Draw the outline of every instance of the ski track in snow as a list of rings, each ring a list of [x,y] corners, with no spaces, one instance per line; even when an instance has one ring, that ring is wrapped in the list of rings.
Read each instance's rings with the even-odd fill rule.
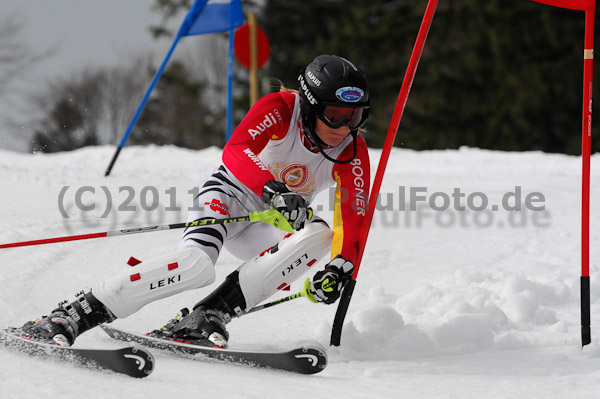
[[[308,376],[177,358],[154,350],[157,363],[153,375],[142,380],[63,365],[55,361],[34,359],[10,351],[0,350],[0,397],[5,398],[58,397],[62,398],[144,398],[186,396],[229,398],[299,398],[308,396],[358,398],[597,398],[600,390],[600,352],[596,324],[600,317],[600,267],[598,255],[600,213],[593,206],[600,190],[594,182],[600,171],[600,156],[592,157],[591,263],[592,343],[581,350],[579,316],[580,234],[580,158],[535,152],[507,153],[464,148],[456,150],[418,152],[393,149],[381,191],[394,209],[376,213],[339,348],[329,348],[330,366],[320,374]],[[195,151],[169,147],[126,147],[109,179],[102,176],[114,148],[98,147],[50,155],[0,151],[0,243],[88,233],[183,221],[192,196],[186,191],[200,186],[219,164],[221,151],[217,148]],[[124,269],[129,255],[144,260],[175,249],[181,232],[172,231],[0,250],[2,327],[14,325],[47,313],[61,300]],[[229,323],[231,346],[289,346],[297,342],[316,341],[327,347],[336,306],[315,305],[302,298]],[[486,193],[490,204],[500,204],[503,195],[519,186],[523,197],[536,191],[544,195],[545,212],[436,212],[427,207],[411,212],[399,212],[402,201],[399,187],[405,187],[407,202],[411,186],[451,195],[456,187],[466,194]],[[114,322],[119,327],[140,333],[160,326],[181,308],[192,305],[214,287],[206,287],[150,304],[131,317]],[[165,191],[175,187],[181,212],[141,211],[140,192],[150,185],[157,188],[161,209],[172,204]],[[77,346],[112,347],[121,346],[96,329],[78,338]],[[217,265],[217,283],[239,265],[240,261],[224,250]],[[96,189],[81,197],[85,204],[97,203],[97,209],[88,213],[76,210],[74,192],[85,185]],[[127,198],[119,187],[133,187],[135,212],[114,210]],[[112,192],[113,209],[106,218],[100,218],[107,203],[102,186]],[[64,220],[58,206],[60,191],[69,186],[63,205],[71,217]],[[328,209],[328,193],[322,193],[312,206]],[[373,177],[381,150],[371,150]],[[290,292],[302,289],[298,280]],[[330,212],[321,213],[330,222]]]

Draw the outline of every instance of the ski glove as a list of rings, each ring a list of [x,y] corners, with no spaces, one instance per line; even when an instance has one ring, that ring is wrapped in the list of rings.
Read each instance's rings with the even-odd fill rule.
[[[304,227],[305,221],[311,219],[312,215],[312,209],[310,209],[307,202],[301,195],[290,190],[285,184],[275,180],[271,180],[266,183],[263,189],[263,201],[271,206],[282,214],[288,221],[294,230],[299,230]]]
[[[323,270],[316,273],[312,280],[307,279],[305,283],[306,297],[314,303],[320,303],[331,304],[337,301],[340,296],[342,290],[345,283],[350,280],[354,269],[352,262],[345,260],[341,255],[337,255]]]

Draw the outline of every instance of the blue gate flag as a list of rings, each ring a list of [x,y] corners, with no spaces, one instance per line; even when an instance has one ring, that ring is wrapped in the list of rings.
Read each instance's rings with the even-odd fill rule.
[[[192,7],[182,27],[181,36],[187,36],[212,33],[226,31],[241,26],[243,22],[243,17],[241,4],[241,0],[197,0]]]
[[[105,172],[105,176],[109,175],[117,159],[151,94],[173,53],[180,39],[185,36],[204,34],[225,31],[229,30],[231,36],[234,29],[243,24],[243,17],[241,7],[241,0],[196,0],[185,18],[175,38],[162,63],[156,73],[113,156]],[[230,128],[231,110],[228,109],[228,136]],[[230,43],[229,57],[232,58],[232,39]],[[228,74],[232,74],[231,59]],[[228,88],[228,96],[231,96],[231,87]],[[231,86],[231,78],[229,78],[229,86]],[[232,103],[228,98],[228,104]]]

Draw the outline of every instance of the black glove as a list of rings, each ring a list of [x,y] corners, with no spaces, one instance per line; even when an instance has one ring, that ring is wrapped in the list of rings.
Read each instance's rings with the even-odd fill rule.
[[[354,269],[352,262],[345,260],[340,254],[325,266],[324,270],[317,272],[311,282],[308,278],[305,283],[305,288],[308,299],[316,303],[318,302],[327,304],[331,304],[337,301],[340,296],[342,290],[345,283],[350,280]]]
[[[309,208],[305,199],[299,194],[292,191],[283,183],[273,180],[266,183],[263,189],[263,201],[272,206],[286,218],[294,230],[298,230],[304,227],[305,220],[310,220],[313,211]]]

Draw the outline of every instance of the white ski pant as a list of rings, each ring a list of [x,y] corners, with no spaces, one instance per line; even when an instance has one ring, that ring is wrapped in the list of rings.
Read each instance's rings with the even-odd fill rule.
[[[185,229],[178,248],[193,246],[203,248],[215,265],[223,244],[234,255],[243,260],[247,260],[282,240],[286,233],[266,223],[239,222],[229,224],[196,226]],[[247,190],[234,181],[224,167],[220,167],[206,182],[194,200],[192,209],[188,215],[188,222],[200,221],[206,219],[246,216],[252,211],[268,210],[269,206],[254,194],[248,195]]]
[[[234,255],[245,261],[239,268],[239,281],[248,309],[253,307],[289,285],[312,268],[329,252],[333,233],[323,221],[316,217],[314,222],[306,224],[305,228],[286,237],[286,233],[270,225],[263,223],[241,222],[222,225],[209,225],[190,227],[184,231],[177,251],[146,261],[92,288],[94,295],[116,316],[120,318],[129,316],[149,303],[187,290],[207,286],[215,281],[215,265],[223,244]],[[255,195],[251,195],[234,183],[225,168],[221,167],[208,180],[194,201],[194,209],[189,213],[188,222],[211,218],[225,218],[247,215],[250,211],[267,210],[268,206]]]

